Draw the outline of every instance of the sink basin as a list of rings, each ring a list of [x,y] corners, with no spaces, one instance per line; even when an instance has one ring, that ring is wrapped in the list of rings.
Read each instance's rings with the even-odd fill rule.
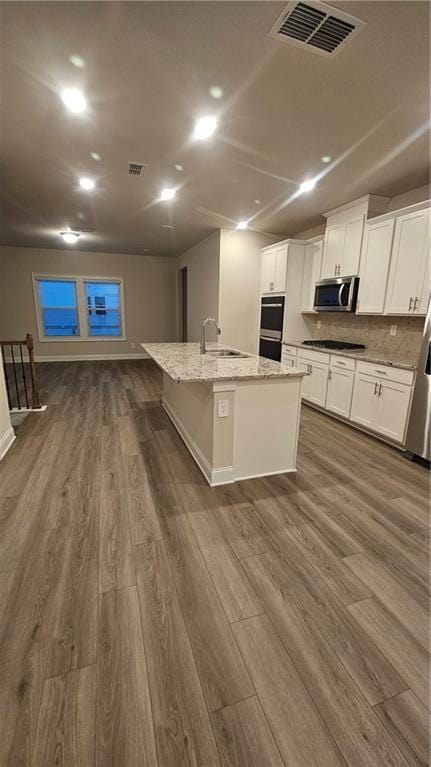
[[[248,354],[237,351],[225,349],[217,349],[215,350],[207,350],[205,354],[221,358],[245,358],[249,356]]]

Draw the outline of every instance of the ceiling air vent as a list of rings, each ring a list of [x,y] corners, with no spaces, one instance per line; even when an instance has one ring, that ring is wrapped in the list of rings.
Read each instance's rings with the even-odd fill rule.
[[[129,162],[128,169],[128,173],[131,175],[137,176],[141,176],[143,173],[145,165],[143,163],[133,162]]]
[[[324,56],[332,56],[339,51],[341,47],[365,26],[364,22],[336,8],[321,2],[310,0],[310,2],[290,2],[276,22],[270,32],[270,36],[310,50]]]

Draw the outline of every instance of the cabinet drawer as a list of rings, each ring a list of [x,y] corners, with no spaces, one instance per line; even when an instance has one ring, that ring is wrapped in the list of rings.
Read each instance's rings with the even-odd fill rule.
[[[301,347],[298,351],[298,357],[311,362],[319,362],[325,364],[329,364],[330,356],[328,353],[323,353],[319,352],[309,349],[304,349]]]
[[[355,370],[355,361],[354,359],[337,356],[331,355],[330,360],[330,365],[340,369],[349,370]]]
[[[298,351],[297,347],[292,346],[285,344],[283,344],[282,350],[282,354],[284,354],[285,353],[296,357]]]
[[[386,366],[367,362],[357,361],[357,372],[378,378],[381,380],[388,380],[409,385],[413,384],[414,376],[414,371],[406,370],[390,366]]]

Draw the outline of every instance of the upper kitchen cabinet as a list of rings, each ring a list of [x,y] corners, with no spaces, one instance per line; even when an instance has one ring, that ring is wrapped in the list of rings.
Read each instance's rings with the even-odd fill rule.
[[[380,314],[384,312],[385,299],[395,223],[394,217],[372,223],[371,221],[365,224],[364,238],[361,256],[359,275],[360,276],[357,306],[357,313],[370,314]]]
[[[304,271],[302,293],[302,312],[314,312],[314,303],[315,283],[320,280],[322,264],[323,242],[323,238],[317,238],[306,243],[304,258]]]
[[[430,209],[428,207],[398,216],[395,220],[395,228],[385,307],[385,314],[408,315],[426,315],[430,286],[429,282],[430,260]]]
[[[389,198],[368,195],[359,199],[323,214],[327,219],[324,243],[321,277],[325,279],[333,277],[358,275],[359,271],[360,258],[365,222],[370,215],[375,215],[386,211],[389,202]]]
[[[266,248],[262,251],[261,272],[261,293],[286,292],[287,263],[288,249],[288,243],[281,244]]]

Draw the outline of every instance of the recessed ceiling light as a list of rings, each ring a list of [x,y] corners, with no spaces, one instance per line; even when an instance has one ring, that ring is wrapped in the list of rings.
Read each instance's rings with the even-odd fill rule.
[[[162,229],[174,230],[173,229],[174,227],[172,225],[164,224],[166,225],[162,225]]]
[[[95,182],[91,178],[83,177],[85,178],[80,178],[79,183],[80,187],[84,190],[89,191],[94,189],[95,187]]]
[[[74,113],[82,113],[87,107],[87,102],[82,92],[77,89],[64,89],[61,95],[61,97],[64,103],[68,109]]]
[[[174,188],[164,188],[161,193],[160,198],[161,201],[169,201],[173,199],[175,197],[176,193],[176,189]]]
[[[217,122],[215,118],[210,116],[206,116],[208,117],[203,117],[198,120],[195,126],[193,134],[193,138],[200,140],[206,139],[210,137],[215,131],[217,126]]]
[[[178,172],[182,172],[183,170],[183,166],[180,164],[175,164],[175,168]]]
[[[254,202],[256,205],[259,205],[261,201],[259,199],[255,199]]]
[[[215,99],[220,99],[223,97],[224,93],[223,89],[219,86],[212,86],[209,90],[210,95]]]
[[[332,159],[331,156],[327,155],[321,157],[321,161],[324,163],[329,163],[331,160]]]
[[[300,194],[312,191],[316,185],[316,180],[314,179],[310,179],[305,181],[301,184],[299,188],[299,192]]]
[[[95,152],[91,152],[90,155],[95,161],[100,161],[101,159],[101,157],[99,153]]]
[[[86,64],[85,59],[77,54],[73,54],[69,56],[69,60],[75,67],[80,68],[84,68]]]
[[[248,222],[247,220],[243,220],[239,222],[238,221],[236,228],[236,229],[241,230],[243,230],[247,228],[248,226]]]
[[[69,244],[74,244],[78,241],[80,234],[79,232],[75,232],[69,230],[65,231],[59,232],[64,241]]]

